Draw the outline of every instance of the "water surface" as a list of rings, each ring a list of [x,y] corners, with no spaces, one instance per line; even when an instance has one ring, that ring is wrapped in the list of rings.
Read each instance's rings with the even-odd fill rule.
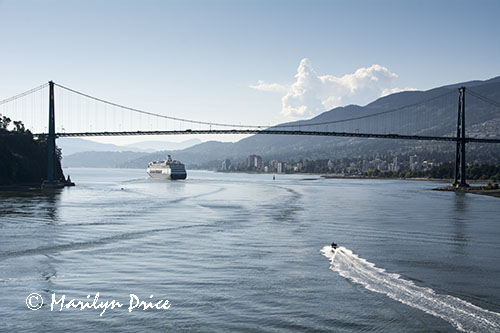
[[[414,181],[319,179],[306,181],[302,175],[272,175],[226,174],[188,170],[187,181],[147,180],[144,170],[102,169],[65,169],[78,186],[48,193],[0,193],[0,284],[3,300],[0,309],[1,330],[38,331],[98,330],[141,331],[198,331],[209,332],[260,331],[265,332],[288,331],[382,331],[407,332],[499,329],[497,317],[500,310],[500,202],[498,198],[430,190],[442,184]],[[50,311],[50,300],[53,293],[81,300],[92,299],[98,291],[102,300],[118,300],[128,304],[122,308],[109,309],[102,315],[95,309]],[[170,310],[127,311],[131,292],[144,300],[169,299]],[[334,240],[346,251],[333,263],[320,251]],[[48,304],[36,312],[26,308],[26,296],[38,292]]]

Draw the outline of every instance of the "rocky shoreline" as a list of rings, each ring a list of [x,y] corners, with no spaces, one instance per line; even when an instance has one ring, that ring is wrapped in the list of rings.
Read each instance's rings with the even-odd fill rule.
[[[484,195],[500,198],[500,189],[498,188],[491,187],[487,186],[476,186],[460,187],[456,187],[451,185],[449,186],[441,187],[433,189],[433,190],[438,191],[449,191],[459,193],[468,193]]]

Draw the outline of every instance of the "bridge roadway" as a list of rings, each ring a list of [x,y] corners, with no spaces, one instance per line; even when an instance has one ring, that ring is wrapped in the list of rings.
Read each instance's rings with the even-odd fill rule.
[[[101,136],[121,136],[154,135],[184,135],[207,134],[238,134],[291,135],[316,136],[343,137],[374,138],[409,140],[444,141],[453,142],[457,141],[457,137],[442,137],[432,136],[410,135],[386,134],[376,134],[340,132],[318,131],[286,130],[254,129],[208,130],[195,130],[187,129],[185,130],[155,131],[109,132],[76,132],[70,133],[60,132],[56,133],[56,137],[78,137]],[[500,143],[500,139],[476,138],[466,138],[465,142],[496,143]],[[48,135],[44,133],[33,135],[43,137]]]

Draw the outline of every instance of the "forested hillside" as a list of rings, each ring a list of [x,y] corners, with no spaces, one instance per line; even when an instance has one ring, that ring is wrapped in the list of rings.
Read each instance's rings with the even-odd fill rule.
[[[47,176],[47,143],[43,140],[36,140],[33,136],[30,131],[25,129],[23,124],[19,121],[12,122],[9,118],[0,115],[0,185],[8,185],[33,183],[40,184]],[[56,163],[56,170],[57,178],[63,178],[60,162],[60,153],[58,153],[58,160]]]

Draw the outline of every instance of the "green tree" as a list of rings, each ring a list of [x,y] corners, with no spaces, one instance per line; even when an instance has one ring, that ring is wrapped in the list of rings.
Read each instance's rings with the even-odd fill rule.
[[[14,121],[13,123],[15,127],[14,130],[15,131],[19,133],[25,133],[26,131],[24,124],[20,121]]]
[[[1,113],[0,116],[0,129],[7,130],[7,129],[11,122],[11,119],[5,116],[1,116]]]

